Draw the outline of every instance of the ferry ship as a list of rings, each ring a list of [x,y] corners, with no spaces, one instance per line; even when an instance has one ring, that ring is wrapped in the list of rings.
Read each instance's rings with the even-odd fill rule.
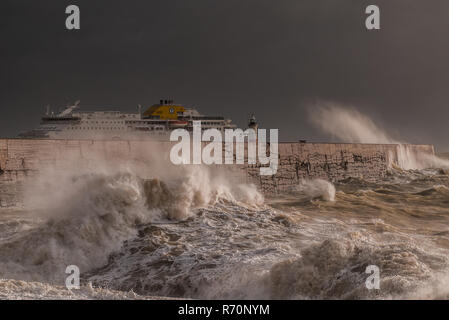
[[[160,100],[159,104],[153,105],[143,112],[140,104],[137,113],[123,113],[119,111],[79,111],[79,101],[72,105],[65,108],[62,112],[55,114],[47,106],[47,111],[38,128],[20,134],[19,138],[38,139],[80,139],[113,140],[150,139],[159,140],[168,140],[172,129],[183,128],[193,131],[193,121],[201,121],[202,130],[214,128],[219,130],[223,133],[225,129],[233,129],[237,126],[229,119],[219,116],[208,116],[201,114],[195,109],[185,107],[170,100]]]

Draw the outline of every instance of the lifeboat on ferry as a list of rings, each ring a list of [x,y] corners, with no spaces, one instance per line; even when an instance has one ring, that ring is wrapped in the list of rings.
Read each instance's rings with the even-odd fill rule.
[[[174,121],[170,121],[170,127],[175,128],[182,128],[188,125],[188,121],[176,120],[172,120]]]

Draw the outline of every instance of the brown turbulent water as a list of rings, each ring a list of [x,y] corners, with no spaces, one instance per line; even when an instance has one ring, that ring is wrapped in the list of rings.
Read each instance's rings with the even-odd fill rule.
[[[389,176],[375,183],[357,179],[349,179],[334,185],[322,180],[306,181],[286,195],[264,199],[253,186],[226,181],[205,169],[191,171],[175,179],[141,177],[131,172],[70,174],[32,188],[31,205],[0,211],[0,278],[38,282],[44,285],[64,285],[66,265],[74,264],[80,267],[83,284],[91,282],[93,286],[146,295],[198,298],[273,299],[387,299],[416,298],[431,299],[449,298],[449,176],[442,170],[392,171]],[[368,276],[364,271],[369,264],[380,268],[380,290],[367,290],[365,283]],[[0,284],[0,292],[7,289]]]

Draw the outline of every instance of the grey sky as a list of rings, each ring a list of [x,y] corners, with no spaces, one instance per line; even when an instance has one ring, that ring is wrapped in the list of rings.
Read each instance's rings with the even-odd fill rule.
[[[110,109],[135,110],[138,103],[148,106],[166,97],[188,106],[195,105],[203,113],[225,115],[244,127],[251,112],[255,114],[263,128],[279,128],[282,140],[304,139],[318,141],[331,139],[310,125],[306,112],[322,100],[352,106],[371,117],[394,136],[414,143],[433,143],[441,150],[449,150],[448,132],[449,70],[449,4],[447,0],[418,1],[414,0],[377,1],[347,0],[275,0],[206,0],[58,1],[2,0],[0,6],[1,66],[0,137],[12,136],[37,125],[47,103],[56,108],[79,99],[83,109]],[[65,6],[76,3],[81,9],[81,31],[65,30]],[[381,31],[365,30],[365,7],[370,4],[377,4],[381,11]]]

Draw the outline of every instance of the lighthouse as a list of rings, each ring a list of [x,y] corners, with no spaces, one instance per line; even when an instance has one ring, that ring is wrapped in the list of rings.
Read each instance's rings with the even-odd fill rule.
[[[257,135],[258,125],[258,124],[254,115],[254,113],[249,120],[248,124],[248,128],[253,129]]]

